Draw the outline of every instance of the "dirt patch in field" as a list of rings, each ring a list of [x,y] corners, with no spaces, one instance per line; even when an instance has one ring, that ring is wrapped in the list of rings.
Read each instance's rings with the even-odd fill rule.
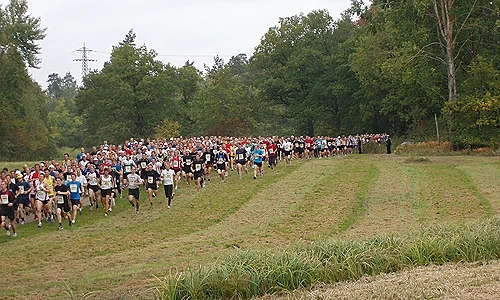
[[[463,300],[492,299],[498,299],[500,292],[500,261],[494,261],[486,264],[452,264],[440,266],[421,267],[406,271],[363,278],[359,281],[329,285],[317,285],[309,290],[305,290],[281,296],[274,296],[268,295],[258,299],[263,300],[286,300],[309,299],[434,299],[459,299]]]

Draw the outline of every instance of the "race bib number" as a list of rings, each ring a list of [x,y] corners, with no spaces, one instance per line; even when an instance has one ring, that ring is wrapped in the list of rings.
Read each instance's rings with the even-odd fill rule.
[[[218,164],[224,164],[224,159],[223,158],[219,158],[218,160]]]
[[[132,170],[131,166],[127,165],[126,167],[125,165],[125,172],[127,173],[131,173]]]
[[[173,162],[173,168],[179,168],[179,161],[175,160]]]
[[[22,194],[23,193],[25,192],[24,187],[25,186],[19,186],[19,188]]]
[[[195,167],[195,171],[200,171],[202,166],[200,165],[202,164],[196,164]]]
[[[141,168],[145,169],[147,165],[146,162],[141,162]]]
[[[38,191],[37,194],[38,198],[40,199],[44,197],[44,191]]]
[[[211,159],[211,155],[210,154],[206,154],[205,156],[205,160],[208,161],[212,160]]]
[[[110,189],[111,187],[111,181],[104,181],[102,185],[103,187],[103,189]]]
[[[4,204],[8,204],[9,202],[9,200],[8,195],[1,195],[1,203]]]
[[[166,174],[166,177],[164,177],[168,180],[172,180],[173,178],[172,174],[170,173]]]
[[[89,181],[89,184],[92,185],[97,185],[98,182],[96,177],[91,177]]]
[[[69,181],[67,182],[71,181],[71,175],[67,175],[66,181]]]
[[[244,160],[244,155],[240,153],[240,155],[239,153],[237,159],[240,160]]]
[[[151,176],[149,176],[148,179],[148,184],[153,184],[154,180],[155,179]]]
[[[62,195],[58,195],[57,198],[57,203],[60,204],[64,204],[64,197]]]
[[[271,154],[273,154],[274,153],[274,149],[270,148],[268,152]]]
[[[186,165],[190,165],[191,163],[191,159],[186,159],[185,163],[186,161]]]
[[[72,193],[76,193],[78,192],[77,188],[78,190],[78,186],[75,184],[71,184],[70,187],[70,192]]]

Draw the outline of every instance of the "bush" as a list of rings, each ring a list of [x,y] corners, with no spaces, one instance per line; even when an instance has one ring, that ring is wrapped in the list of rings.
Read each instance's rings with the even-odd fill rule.
[[[452,146],[450,142],[445,142],[439,143],[435,141],[431,141],[429,142],[406,143],[396,147],[395,152],[397,154],[415,154],[419,155],[432,154],[452,154]]]

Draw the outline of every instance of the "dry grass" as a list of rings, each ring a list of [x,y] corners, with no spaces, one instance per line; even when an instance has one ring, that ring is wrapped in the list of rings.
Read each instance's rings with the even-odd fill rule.
[[[441,266],[420,267],[406,271],[363,278],[355,282],[340,283],[333,285],[316,285],[311,290],[298,291],[292,294],[280,296],[265,296],[258,299],[263,300],[288,300],[311,299],[430,299],[457,299],[466,300],[489,299],[497,299],[500,294],[500,261],[495,261],[484,264],[479,263],[471,264],[452,264]]]

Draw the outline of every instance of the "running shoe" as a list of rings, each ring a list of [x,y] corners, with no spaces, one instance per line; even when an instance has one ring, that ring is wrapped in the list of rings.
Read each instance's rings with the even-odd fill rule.
[[[13,237],[17,237],[17,233],[15,233],[14,232]]]
[[[10,236],[11,234],[10,230],[7,230],[6,233],[7,236]]]
[[[63,230],[63,226],[61,225],[60,224],[58,230]]]
[[[42,226],[42,222],[39,222],[38,224],[38,228],[41,228]]]

